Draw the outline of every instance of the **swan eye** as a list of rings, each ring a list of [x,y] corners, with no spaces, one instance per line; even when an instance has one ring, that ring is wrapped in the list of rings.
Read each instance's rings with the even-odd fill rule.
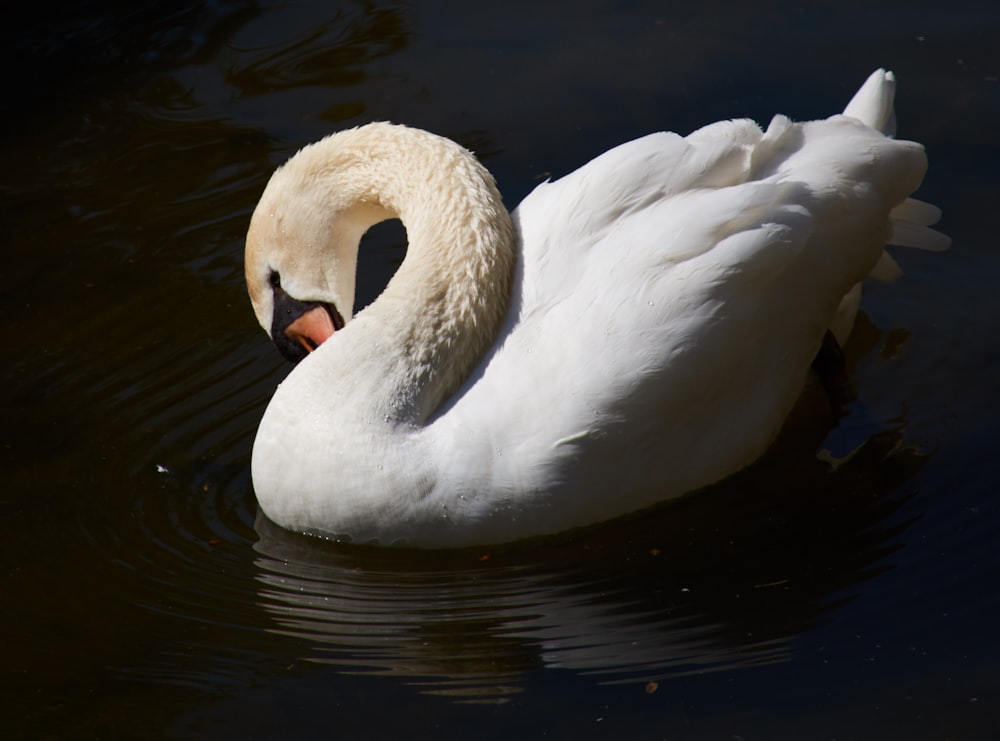
[[[274,288],[279,288],[281,284],[280,275],[277,271],[271,270],[268,277],[269,284]]]

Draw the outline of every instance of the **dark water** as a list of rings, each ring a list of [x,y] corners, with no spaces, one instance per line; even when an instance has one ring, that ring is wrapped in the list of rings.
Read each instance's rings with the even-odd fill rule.
[[[997,242],[1000,11],[978,2],[949,2],[936,11],[889,11],[862,2],[809,11],[791,3],[509,3],[486,9],[466,3],[148,3],[80,2],[21,6],[1,30],[4,66],[0,232],[5,256],[0,307],[7,349],[2,388],[3,496],[0,733],[5,738],[285,738],[552,737],[728,739],[990,739],[1000,737],[998,426],[1000,362],[1000,253]],[[926,143],[933,164],[921,196],[942,206],[955,247],[945,255],[902,253],[903,280],[870,288],[850,354],[854,395],[836,426],[812,396],[766,461],[719,487],[639,518],[552,543],[452,553],[401,553],[340,546],[289,535],[257,519],[248,455],[259,416],[286,367],[254,322],[242,281],[242,241],[248,218],[271,170],[303,144],[344,126],[386,118],[447,134],[480,153],[512,206],[543,177],[564,173],[617,142],[661,128],[685,132],[720,117],[827,116],[879,65],[898,72],[900,135]],[[374,297],[403,254],[402,235],[390,227],[369,238],[362,265],[362,301]]]

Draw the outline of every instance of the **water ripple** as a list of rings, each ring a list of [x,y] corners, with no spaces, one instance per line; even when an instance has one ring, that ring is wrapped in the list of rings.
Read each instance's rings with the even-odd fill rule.
[[[439,553],[387,551],[315,540],[283,531],[258,515],[257,524],[258,603],[271,615],[273,632],[301,639],[304,657],[352,673],[401,676],[421,692],[448,695],[461,702],[500,702],[519,691],[532,672],[567,669],[609,683],[662,681],[672,676],[724,670],[788,660],[799,636],[822,623],[829,610],[847,601],[857,584],[882,570],[905,523],[888,524],[905,497],[890,495],[920,463],[920,454],[900,446],[897,432],[873,437],[835,470],[816,460],[777,486],[773,459],[719,487],[635,519],[566,538],[517,547]],[[862,474],[882,484],[845,496],[843,483]]]

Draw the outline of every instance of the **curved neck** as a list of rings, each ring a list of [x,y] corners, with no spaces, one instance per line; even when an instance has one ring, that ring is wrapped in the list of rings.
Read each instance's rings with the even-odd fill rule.
[[[353,200],[343,212],[356,214],[358,235],[383,218],[399,217],[407,231],[408,247],[405,259],[379,298],[363,311],[330,344],[350,347],[350,358],[364,373],[382,373],[381,398],[386,398],[397,421],[421,425],[461,383],[494,340],[510,299],[515,258],[513,226],[491,176],[471,153],[449,140],[402,126],[374,124],[330,137],[338,152],[332,163],[337,169],[324,168],[328,186]]]

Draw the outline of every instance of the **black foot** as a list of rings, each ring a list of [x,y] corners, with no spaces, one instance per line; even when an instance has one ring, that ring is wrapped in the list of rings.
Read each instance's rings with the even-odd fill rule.
[[[820,348],[812,364],[822,386],[826,392],[829,400],[833,422],[837,421],[841,415],[841,410],[846,404],[849,398],[848,387],[848,376],[844,354],[842,349],[832,332],[827,330]]]

